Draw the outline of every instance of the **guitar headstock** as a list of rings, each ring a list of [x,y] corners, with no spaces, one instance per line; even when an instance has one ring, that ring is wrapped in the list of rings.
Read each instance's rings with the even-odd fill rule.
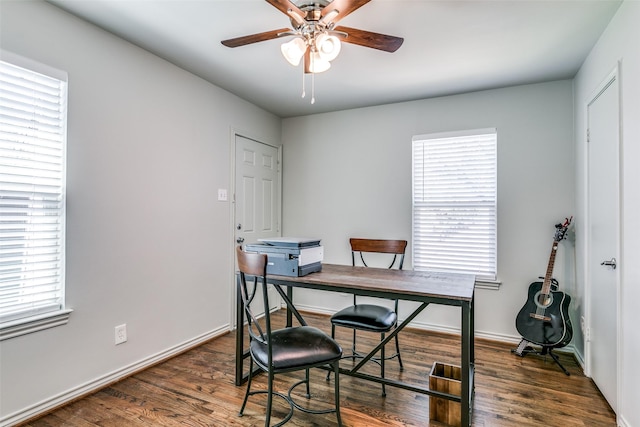
[[[573,217],[565,218],[565,220],[563,223],[559,223],[555,225],[556,230],[554,238],[554,241],[558,242],[562,240],[566,237],[566,234],[571,223]]]

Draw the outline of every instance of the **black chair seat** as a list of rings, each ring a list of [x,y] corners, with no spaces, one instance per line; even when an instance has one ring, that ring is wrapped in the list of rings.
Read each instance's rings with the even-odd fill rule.
[[[377,332],[386,332],[390,330],[395,326],[397,319],[397,315],[394,310],[383,306],[367,304],[357,304],[346,308],[338,312],[331,317],[331,323],[335,325],[355,329]]]
[[[272,349],[272,368],[276,371],[294,370],[303,367],[317,366],[332,363],[339,359],[342,354],[342,349],[338,344],[319,329],[308,326],[300,326],[272,331],[271,339]],[[254,339],[249,347],[256,363],[264,367],[268,366],[268,359],[267,346]]]

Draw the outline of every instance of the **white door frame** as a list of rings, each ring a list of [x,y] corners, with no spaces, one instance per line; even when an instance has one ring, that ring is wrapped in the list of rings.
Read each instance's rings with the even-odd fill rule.
[[[235,201],[236,187],[236,143],[237,137],[243,137],[276,148],[277,152],[279,166],[277,174],[278,178],[277,186],[278,190],[277,213],[277,219],[281,233],[282,227],[282,162],[283,158],[282,153],[282,146],[271,142],[265,142],[265,138],[253,135],[248,132],[232,128],[230,132],[230,189],[229,193],[230,209],[230,225],[229,252],[231,255],[231,267],[230,265],[231,276],[229,280],[230,286],[230,299],[229,303],[231,308],[230,312],[229,325],[229,330],[235,330],[236,326],[237,305],[236,296],[236,258],[235,249],[237,244],[235,240],[236,214],[236,205]]]
[[[624,262],[622,250],[622,241],[623,237],[621,232],[622,220],[622,184],[622,130],[620,121],[622,108],[621,104],[620,63],[617,63],[615,67],[584,102],[585,127],[583,134],[587,142],[589,122],[589,107],[613,82],[617,82],[618,100],[618,189],[618,222],[616,232],[619,236],[616,250],[619,257],[619,264],[616,270],[616,303],[617,307],[616,330],[616,400],[618,407],[621,400],[621,368],[622,364],[621,333],[621,298],[622,292],[621,271],[624,267]],[[594,260],[590,259],[591,249],[591,237],[589,226],[591,222],[590,214],[589,149],[587,145],[585,152],[585,181],[586,185],[585,198],[585,261],[583,267],[583,276],[585,280],[585,303],[584,314],[587,318],[587,326],[590,325],[590,317],[592,306],[597,302],[591,301],[590,295],[591,287],[596,285],[591,282],[590,271],[590,265],[601,260]],[[591,343],[587,334],[584,338],[585,350],[585,375],[591,378],[593,366]],[[618,408],[612,408],[617,415]]]

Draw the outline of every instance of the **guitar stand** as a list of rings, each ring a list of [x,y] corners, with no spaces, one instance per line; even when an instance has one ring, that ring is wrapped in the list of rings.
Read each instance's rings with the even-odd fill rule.
[[[531,344],[523,338],[517,348],[518,349],[512,349],[511,352],[521,357],[523,357],[529,354],[534,354],[547,357],[545,356],[549,355],[553,360],[561,369],[565,375],[570,376],[570,374],[566,368],[561,364],[557,355],[553,351],[553,347],[545,346],[541,346],[541,350],[536,350],[528,344]]]

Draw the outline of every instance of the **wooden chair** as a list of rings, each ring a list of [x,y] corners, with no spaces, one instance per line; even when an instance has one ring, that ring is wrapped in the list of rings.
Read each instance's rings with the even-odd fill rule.
[[[352,305],[336,313],[331,317],[332,331],[332,338],[335,338],[335,330],[336,326],[353,329],[352,353],[344,358],[356,358],[363,357],[356,351],[356,331],[358,330],[381,333],[381,340],[385,340],[385,334],[396,327],[398,318],[398,301],[394,300],[394,310],[385,306],[372,304],[358,304],[355,294]],[[364,254],[370,253],[394,255],[388,268],[402,269],[407,242],[406,240],[388,240],[351,238],[350,242],[352,254],[352,265],[357,266],[356,253],[363,266],[368,267]],[[397,357],[401,370],[403,367],[397,334],[395,337],[396,353],[390,356],[385,356],[385,350],[382,346],[379,358],[372,359],[381,366],[381,378],[385,377],[385,360]],[[382,384],[382,396],[386,396],[385,384]],[[327,378],[331,375],[328,373]]]
[[[270,423],[273,394],[282,398],[290,405],[290,411],[285,418],[273,427],[281,426],[291,419],[295,408],[307,413],[320,414],[335,412],[339,426],[341,426],[339,399],[339,363],[343,351],[336,341],[320,330],[306,325],[272,330],[270,314],[266,272],[267,254],[247,253],[238,246],[236,250],[239,269],[238,283],[247,320],[249,335],[250,367],[246,393],[239,414],[243,415],[249,396],[260,393],[267,393],[267,404],[265,422],[265,427],[269,427]],[[335,409],[313,410],[299,406],[292,398],[291,394],[294,388],[301,384],[306,384],[306,397],[310,399],[309,380],[309,368],[329,365],[335,374]],[[286,395],[273,390],[273,379],[276,374],[305,369],[305,378],[291,386]],[[255,364],[268,375],[267,390],[250,391]],[[264,318],[261,325],[252,309],[257,289],[261,288],[263,296]],[[248,275],[253,285],[247,286]],[[301,324],[305,322],[300,317]]]

